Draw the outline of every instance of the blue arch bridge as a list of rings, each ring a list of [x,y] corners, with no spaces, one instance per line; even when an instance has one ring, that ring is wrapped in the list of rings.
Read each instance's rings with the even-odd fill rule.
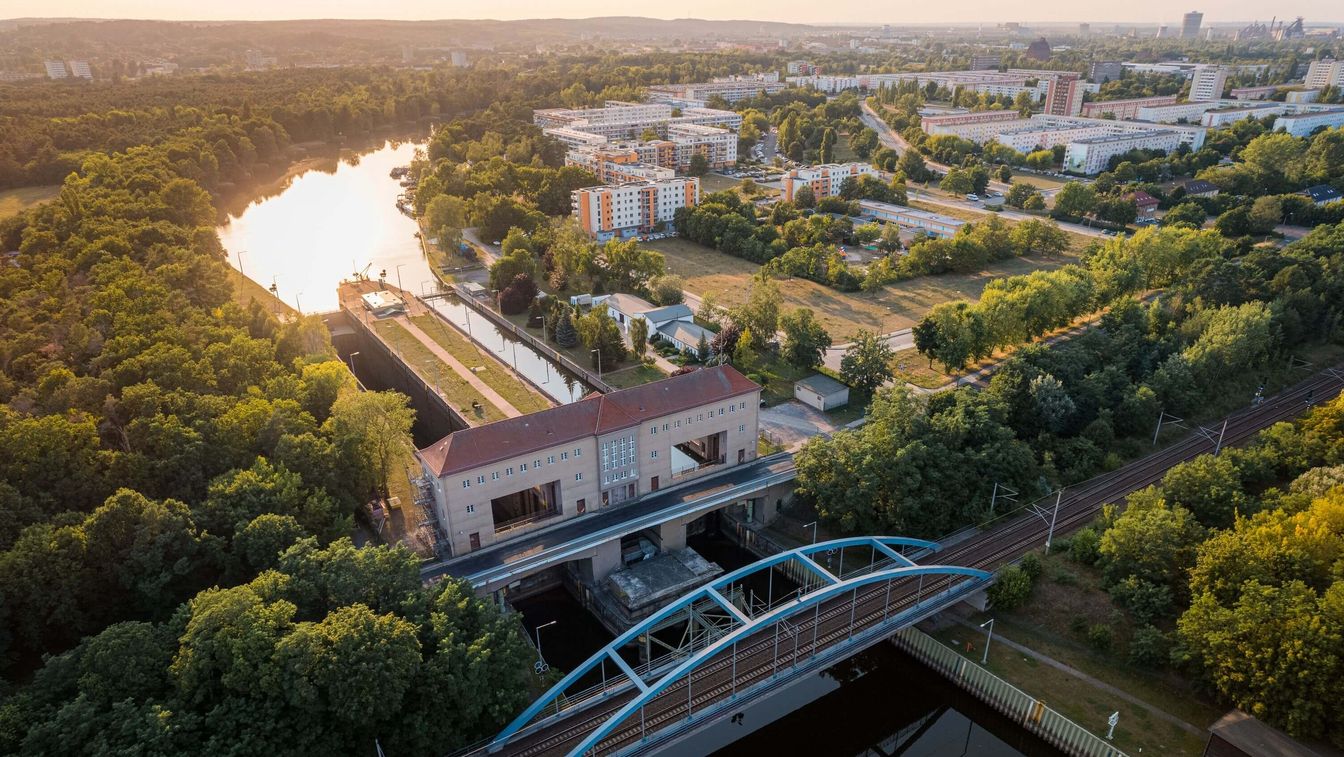
[[[972,568],[928,563],[940,548],[937,543],[913,538],[873,536],[831,540],[780,553],[727,574],[668,605],[612,641],[544,693],[485,747],[489,753],[516,755],[567,754],[637,754],[660,750],[802,677],[836,663],[922,619],[982,592],[993,580],[992,573]]]

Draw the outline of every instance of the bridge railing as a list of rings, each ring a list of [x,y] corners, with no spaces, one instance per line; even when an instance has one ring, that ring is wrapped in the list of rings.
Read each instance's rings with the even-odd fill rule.
[[[1008,683],[917,628],[910,626],[893,633],[892,639],[901,648],[922,662],[940,672],[951,680],[1058,749],[1076,757],[1125,757],[1124,753],[1108,741],[1097,736],[1046,705],[1038,699]]]

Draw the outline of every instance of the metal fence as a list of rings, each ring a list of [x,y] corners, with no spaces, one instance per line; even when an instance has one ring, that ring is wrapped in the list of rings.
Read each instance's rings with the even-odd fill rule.
[[[891,638],[899,647],[959,685],[1043,740],[1066,753],[1078,757],[1126,757],[1124,753],[1108,741],[1097,736],[1047,706],[1043,702],[1013,686],[911,625],[898,631]]]

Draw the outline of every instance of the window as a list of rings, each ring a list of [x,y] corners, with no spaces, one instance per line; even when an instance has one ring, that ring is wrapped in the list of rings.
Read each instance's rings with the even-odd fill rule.
[[[528,469],[528,463],[524,462],[520,464],[520,472],[526,472]]]
[[[575,480],[577,481],[581,481],[582,479],[582,472],[580,472],[575,474]]]
[[[567,452],[562,452],[560,456],[561,461],[562,460],[567,460],[568,458],[569,453]]]
[[[739,433],[745,433],[745,424],[740,424],[738,428]]]
[[[512,476],[514,473],[514,468],[512,467],[507,467],[505,473],[506,476]]]
[[[730,405],[728,409],[729,409],[729,412],[736,412],[736,406],[734,405]]]
[[[746,404],[745,402],[741,402],[739,406],[739,409],[745,410]]]
[[[478,475],[477,478],[476,482],[479,486],[479,484],[484,484],[486,478],[482,475]]]
[[[680,420],[678,420],[674,423],[676,428],[680,428],[682,424]]]
[[[465,509],[467,514],[473,514],[475,511],[475,505],[467,505]]]
[[[669,431],[670,427],[668,423],[664,423],[661,429],[665,432]]]
[[[540,459],[534,460],[533,467],[535,470],[536,468],[540,468],[542,464]]]
[[[581,456],[581,448],[575,448],[574,452],[574,456],[577,457]]]
[[[470,488],[471,484],[470,480],[465,478],[462,482],[463,488]]]
[[[658,451],[656,450],[652,450],[650,456],[652,459],[656,459],[658,456]]]
[[[658,430],[656,425],[650,427],[650,432],[651,436],[656,434]]]
[[[491,473],[491,479],[494,480],[499,480],[500,476],[498,471],[495,471]]]
[[[548,465],[553,464],[557,461],[554,455],[552,455],[547,457],[547,463]]]

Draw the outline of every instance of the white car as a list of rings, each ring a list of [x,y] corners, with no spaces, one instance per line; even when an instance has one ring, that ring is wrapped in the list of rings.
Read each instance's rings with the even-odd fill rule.
[[[980,197],[975,193],[971,193],[966,195],[966,199],[970,201],[979,201]]]

